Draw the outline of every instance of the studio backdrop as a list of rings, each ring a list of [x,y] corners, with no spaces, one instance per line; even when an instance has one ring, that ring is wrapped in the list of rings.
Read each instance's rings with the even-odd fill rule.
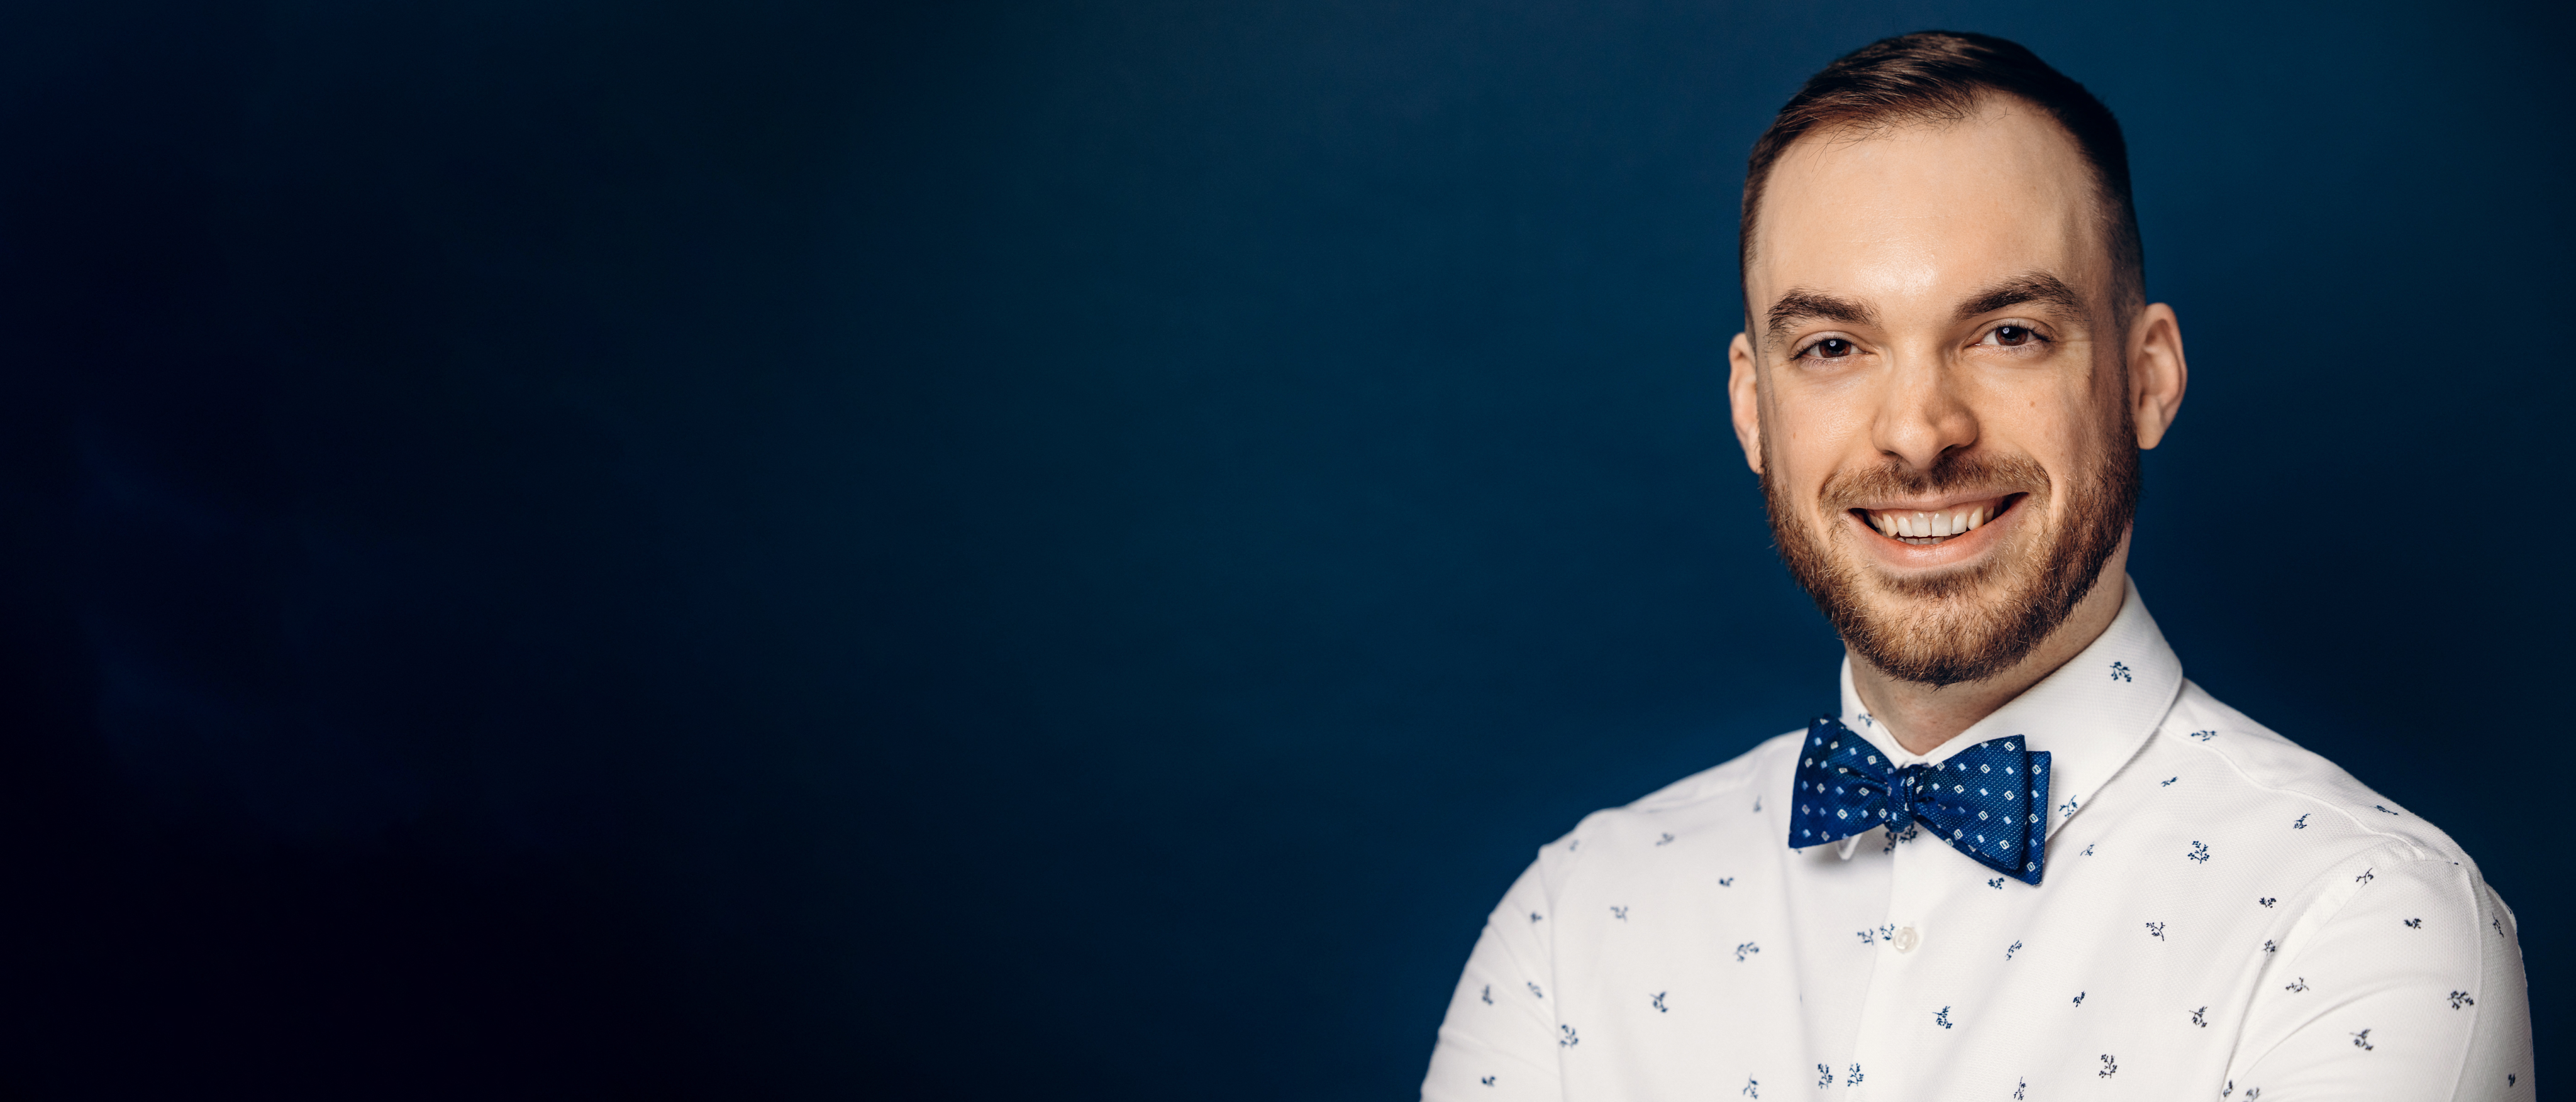
[[[2014,37],[2099,93],[2128,127],[2151,297],[2176,305],[2195,372],[2177,430],[2149,457],[2133,570],[2194,679],[2454,834],[2521,917],[2542,1060],[2570,1046],[2562,764],[2568,647],[2571,234],[2564,8],[2470,2],[2338,5],[1472,0],[611,3],[604,0],[11,0],[0,11],[0,1092],[23,1098],[1409,1098],[1459,966],[1510,877],[1586,811],[1627,801],[1834,708],[1838,643],[1780,568],[1724,410],[1725,343],[1741,324],[1734,218],[1747,146],[1806,73],[1875,37],[1938,26]]]

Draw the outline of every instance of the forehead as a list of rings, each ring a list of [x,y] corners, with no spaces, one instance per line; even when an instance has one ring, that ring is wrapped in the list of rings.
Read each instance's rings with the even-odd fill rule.
[[[2094,180],[2071,136],[2039,109],[2017,100],[1989,96],[1965,120],[1903,123],[1876,129],[1820,131],[1801,138],[1776,161],[1758,208],[1746,290],[1757,305],[1793,286],[1893,307],[2041,269],[2097,286],[2097,269],[2108,262],[2100,234]]]

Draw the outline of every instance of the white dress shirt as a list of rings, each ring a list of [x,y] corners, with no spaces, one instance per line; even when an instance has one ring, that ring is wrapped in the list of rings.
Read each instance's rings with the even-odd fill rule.
[[[2008,879],[1929,835],[1890,839],[1882,827],[1843,844],[1788,848],[1788,805],[1802,730],[1626,806],[1595,813],[1539,854],[1487,921],[1442,1026],[1422,1095],[1431,1100],[1810,1098],[1957,1099],[2529,1099],[2533,1093],[2528,1007],[2514,917],[2451,838],[2317,756],[2228,708],[2188,681],[2132,585],[2116,621],[2079,656],[1926,758],[1907,754],[1868,717],[1843,667],[1841,720],[1900,763],[1934,762],[1986,740],[2018,735],[2054,758],[2042,884]]]

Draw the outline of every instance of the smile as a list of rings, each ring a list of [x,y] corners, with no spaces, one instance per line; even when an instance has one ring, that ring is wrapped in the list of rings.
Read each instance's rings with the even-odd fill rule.
[[[1949,504],[1929,509],[1852,509],[1852,513],[1883,535],[1902,543],[1917,546],[1935,545],[1976,530],[2011,508],[2025,495],[2012,494],[1994,498]]]

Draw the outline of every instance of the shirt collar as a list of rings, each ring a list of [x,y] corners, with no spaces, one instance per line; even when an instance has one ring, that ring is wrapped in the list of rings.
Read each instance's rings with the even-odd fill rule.
[[[1924,756],[1907,752],[1866,714],[1853,683],[1848,655],[1841,668],[1842,722],[1889,756],[1894,766],[1937,763],[1968,747],[1993,739],[2023,735],[2030,750],[2051,753],[2052,834],[2132,757],[2167,714],[2183,683],[2181,665],[2143,604],[2135,583],[2124,578],[2127,586],[2122,608],[2108,628],[2079,654],[2014,699]]]

